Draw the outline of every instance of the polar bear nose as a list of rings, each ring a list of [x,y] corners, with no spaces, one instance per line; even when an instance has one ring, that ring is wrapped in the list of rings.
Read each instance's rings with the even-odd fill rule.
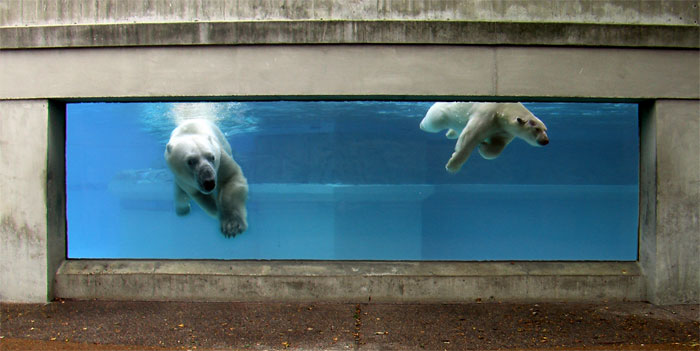
[[[544,146],[548,144],[549,143],[549,139],[547,138],[542,139],[538,140],[538,144],[542,146]]]

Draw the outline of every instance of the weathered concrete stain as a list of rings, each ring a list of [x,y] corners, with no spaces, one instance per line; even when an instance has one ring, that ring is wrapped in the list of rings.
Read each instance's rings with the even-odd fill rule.
[[[22,246],[30,246],[42,243],[43,239],[42,235],[39,232],[39,230],[30,228],[26,223],[19,226],[16,223],[15,219],[10,215],[2,215],[0,222],[0,229],[3,233],[7,234],[11,240],[13,237],[17,239],[17,243],[22,244]]]
[[[74,26],[70,25],[31,27],[0,27],[0,49],[62,48],[79,47],[122,47],[155,46],[301,44],[441,44],[464,45],[521,45],[643,47],[698,48],[698,30],[696,26],[643,25],[637,24],[549,23],[424,21],[371,21],[363,20],[310,21],[240,22],[148,23],[127,23]]]
[[[46,291],[42,292],[34,288],[38,284],[46,286],[46,278],[45,269],[36,266],[43,263],[45,268],[45,250],[46,244],[40,229],[32,227],[24,223],[18,225],[14,218],[8,214],[3,214],[0,220],[0,236],[3,240],[0,246],[0,280],[0,300],[11,302],[46,302]]]

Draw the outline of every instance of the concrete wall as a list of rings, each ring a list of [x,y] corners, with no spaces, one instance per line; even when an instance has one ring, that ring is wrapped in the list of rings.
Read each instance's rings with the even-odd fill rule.
[[[642,202],[642,208],[640,248],[640,261],[648,278],[648,292],[650,301],[669,301],[687,303],[700,301],[700,188],[700,137],[700,104],[698,100],[658,100],[645,113],[642,135],[649,142],[643,146],[642,157],[648,157],[641,172],[641,186],[650,188]],[[650,150],[654,145],[657,150]]]
[[[113,0],[14,0],[0,2],[0,26],[55,25],[144,22],[240,21],[305,20],[454,20],[501,22],[553,22],[685,25],[698,25],[698,2],[683,0],[657,1],[601,0],[569,0],[561,1],[539,0],[477,0],[473,1],[455,0],[371,0],[236,0],[232,1],[210,0],[153,0],[135,1]]]
[[[0,193],[2,197],[0,208],[0,301],[42,302],[52,298],[53,278],[59,266],[65,259],[65,195],[63,187],[65,183],[63,146],[63,109],[45,100],[26,100],[8,101],[0,101]]]
[[[240,0],[232,1],[210,0],[158,0],[138,1],[104,0],[15,0],[0,2],[0,48],[21,48],[200,45],[297,44],[393,44],[549,45],[698,48],[698,2],[682,0],[644,1],[612,0],[572,0],[560,1],[538,0],[384,0],[380,1],[364,0]]]
[[[352,1],[184,1],[20,1],[0,3],[0,241],[0,301],[38,302],[57,296],[83,298],[204,299],[323,299],[365,301],[370,294],[386,301],[465,301],[492,296],[503,299],[648,299],[657,303],[700,302],[700,257],[698,253],[700,160],[697,156],[700,86],[697,1],[551,1]],[[208,100],[280,98],[359,98],[464,99],[558,101],[643,101],[640,197],[640,259],[638,263],[524,263],[514,266],[498,263],[398,263],[298,262],[293,263],[213,262],[66,261],[63,156],[63,101],[101,100]],[[207,23],[166,23],[199,20]],[[54,292],[54,273],[60,264]],[[248,22],[211,22],[244,19]]]

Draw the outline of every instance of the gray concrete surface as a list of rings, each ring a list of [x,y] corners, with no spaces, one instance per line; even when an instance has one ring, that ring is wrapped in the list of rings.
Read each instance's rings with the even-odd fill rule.
[[[700,234],[700,157],[698,153],[700,146],[700,106],[699,100],[685,101],[673,101],[661,100],[656,102],[652,113],[655,119],[656,139],[656,207],[655,218],[656,226],[653,239],[647,240],[648,233],[643,234],[641,249],[645,251],[642,257],[643,266],[654,277],[648,281],[650,301],[673,301],[679,303],[697,303],[700,299]]]
[[[228,301],[328,301],[361,303],[370,302],[454,302],[493,301],[556,301],[643,300],[645,292],[638,265],[634,262],[619,263],[591,262],[552,263],[542,262],[450,262],[372,262],[214,261],[108,261],[81,260],[64,262],[56,277],[56,296],[79,299],[94,298],[111,300]]]
[[[189,45],[309,44],[389,44],[560,45],[632,47],[698,48],[698,1],[677,0],[649,1],[608,1],[586,0],[544,1],[494,0],[486,1],[384,0],[380,1],[358,0],[351,1],[333,0],[242,0],[234,1],[204,0],[195,2],[184,0],[167,1],[71,0],[8,0],[0,4],[0,49],[83,47]]]
[[[694,0],[652,0],[638,1],[616,0],[609,1],[589,0],[566,0],[553,2],[548,0],[491,0],[487,1],[437,0],[248,0],[225,1],[215,0],[170,0],[166,1],[108,0],[8,0],[0,3],[0,26],[97,24],[102,23],[130,23],[226,21],[321,20],[444,20],[498,22],[568,22],[578,23],[672,25],[698,25],[698,2]]]
[[[66,40],[54,49],[0,49],[0,301],[40,302],[62,294],[83,298],[104,298],[110,294],[133,298],[161,298],[194,297],[198,288],[207,285],[222,286],[221,294],[233,293],[222,282],[237,282],[251,294],[274,289],[291,299],[308,283],[323,289],[307,292],[307,299],[329,298],[356,298],[367,291],[388,301],[410,295],[417,300],[443,295],[473,297],[491,291],[511,299],[538,297],[528,286],[542,285],[540,298],[586,299],[592,297],[651,301],[658,304],[698,303],[700,286],[698,244],[698,184],[700,164],[698,145],[699,54],[697,47],[698,1],[528,1],[355,1],[346,6],[339,0],[258,2],[242,0],[234,8],[217,1],[28,1],[12,0],[0,2],[0,21],[3,44],[13,41],[6,33],[28,33],[31,44],[43,30],[59,33],[39,45],[51,46],[51,39]],[[614,270],[640,273],[604,275],[588,270],[570,276],[555,268],[545,275],[519,274],[381,275],[346,273],[328,277],[326,282],[304,274],[277,276],[253,275],[267,264],[259,262],[235,263],[251,271],[240,275],[188,274],[198,263],[184,264],[172,274],[145,270],[132,263],[116,274],[109,269],[121,263],[108,261],[75,271],[76,262],[63,263],[59,277],[54,295],[52,284],[56,267],[65,259],[65,222],[62,180],[62,101],[244,100],[253,98],[458,99],[509,101],[641,101],[640,262],[636,263],[611,263]],[[371,22],[313,23],[314,28],[281,35],[289,45],[192,46],[172,32],[156,37],[173,47],[163,47],[152,41],[137,42],[150,35],[148,22],[165,22],[165,28],[177,28],[172,22],[186,22],[201,44],[218,35],[201,31],[211,24],[191,24],[197,21],[308,19],[321,21],[327,19],[417,21],[423,41],[445,38],[443,43],[462,44],[456,30],[516,28],[522,20],[530,30],[545,22],[558,30],[575,28],[574,35],[589,35],[597,41],[580,47],[584,36],[556,47],[532,46],[523,41],[508,47],[500,36],[492,36],[482,45],[405,45],[406,33],[397,23],[381,24]],[[353,45],[302,45],[321,37],[314,30],[326,26]],[[93,36],[96,23],[107,25],[106,33],[127,38],[126,46],[102,48],[110,42]],[[336,267],[332,263],[299,263],[298,273]],[[363,30],[394,45],[363,45]],[[442,263],[443,268],[473,270],[480,264]],[[461,24],[449,23],[455,21],[499,21],[498,26]],[[666,49],[643,44],[649,37],[669,42]],[[635,48],[600,48],[592,45],[619,45],[620,37]],[[92,48],[70,49],[65,43],[97,43]],[[623,25],[623,31],[590,22]],[[565,269],[584,269],[579,265],[561,263]],[[659,26],[660,32],[648,33],[641,30]],[[138,285],[151,279],[147,290]],[[402,263],[385,263],[398,269]],[[243,24],[223,23],[224,28]],[[79,284],[67,291],[65,284]],[[565,39],[568,32],[554,33]],[[406,292],[407,285],[419,290]],[[361,28],[344,28],[359,23]]]
[[[438,98],[483,97],[494,99],[551,97],[565,100],[598,98],[635,99],[697,99],[700,95],[697,84],[700,74],[696,68],[700,58],[699,50],[662,50],[595,48],[495,47],[481,46],[379,45],[275,46],[249,46],[164,47],[63,50],[0,50],[0,77],[0,99],[28,99],[43,98],[66,99],[169,99],[277,97],[397,97]]]
[[[0,27],[0,49],[65,48],[87,47],[156,46],[295,44],[425,44],[478,45],[577,46],[621,47],[698,48],[700,36],[697,26],[643,25],[617,24],[555,23],[484,22],[439,21],[358,21],[340,20],[328,21],[309,20],[305,21],[273,21],[169,23],[135,23],[17,27]]]
[[[46,185],[45,201],[46,205],[46,250],[47,298],[54,296],[54,277],[60,265],[65,261],[67,249],[66,240],[67,229],[66,216],[66,195],[65,186],[66,182],[65,157],[65,125],[66,117],[65,104],[54,101],[49,101],[47,123],[47,138]]]
[[[4,101],[0,102],[0,172],[0,193],[3,197],[0,201],[0,267],[0,301],[13,301],[41,302],[51,298],[48,293],[47,287],[52,277],[48,272],[48,262],[47,239],[48,235],[46,193],[48,126],[48,101],[42,100],[34,101]]]

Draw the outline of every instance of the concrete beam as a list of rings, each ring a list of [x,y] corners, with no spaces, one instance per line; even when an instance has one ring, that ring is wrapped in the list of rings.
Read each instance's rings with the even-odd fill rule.
[[[529,95],[534,96],[547,96],[592,97],[601,96],[623,98],[627,97],[658,98],[669,96],[697,99],[700,92],[697,85],[700,80],[700,71],[696,68],[700,58],[698,50],[675,50],[671,51],[631,49],[625,50],[603,49],[584,49],[529,47],[524,48],[506,47],[497,49],[496,66],[497,75],[496,88],[498,95],[513,96]],[[680,81],[674,77],[686,77]]]
[[[275,0],[240,0],[232,1],[210,0],[160,0],[138,1],[110,0],[14,0],[0,2],[0,26],[56,25],[145,22],[247,21],[312,20],[442,20],[500,22],[553,22],[619,24],[698,25],[698,0],[648,0],[640,1],[618,0],[566,0],[562,1],[540,0],[439,0]]]
[[[461,302],[480,300],[538,301],[627,300],[644,300],[644,284],[637,264],[633,262],[614,263],[572,262],[563,263],[525,262],[462,263],[458,262],[344,262],[282,261],[262,262],[240,261],[99,261],[82,260],[65,262],[59,270],[56,279],[56,296],[64,298],[128,300],[269,301],[313,301],[378,302]]]
[[[224,22],[142,23],[31,26],[27,27],[0,27],[0,49],[18,49],[139,46],[289,44],[440,44],[463,45],[520,45],[685,48],[698,48],[700,40],[700,27],[693,25],[672,26],[662,25],[569,23],[476,22],[454,21],[430,21],[304,20],[300,21],[248,21]]]
[[[234,46],[118,48],[67,50],[0,50],[0,99],[54,98],[59,99],[182,99],[284,97],[405,96],[514,98],[525,97],[532,99],[538,97],[572,99],[651,99],[656,98],[699,99],[697,63],[700,59],[699,50],[668,50],[465,46],[399,45],[355,46],[351,45],[293,46],[271,46]]]

